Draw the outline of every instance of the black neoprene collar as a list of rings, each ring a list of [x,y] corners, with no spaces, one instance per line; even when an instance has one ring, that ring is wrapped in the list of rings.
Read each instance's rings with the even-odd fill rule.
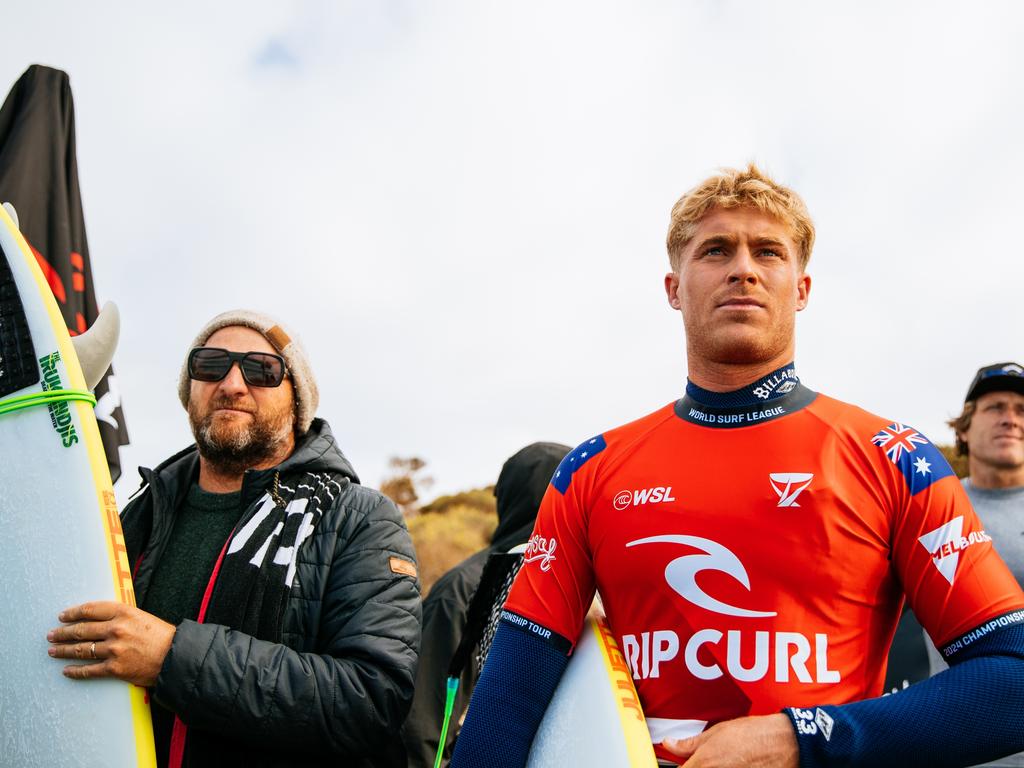
[[[715,428],[732,428],[752,426],[779,418],[801,409],[814,400],[816,393],[802,386],[796,373],[795,364],[791,362],[739,389],[726,392],[717,392],[705,389],[688,380],[684,397],[675,403],[675,413],[679,418],[692,423]]]

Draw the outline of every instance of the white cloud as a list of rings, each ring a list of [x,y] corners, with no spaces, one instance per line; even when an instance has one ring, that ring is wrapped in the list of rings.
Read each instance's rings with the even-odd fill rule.
[[[441,491],[492,482],[503,460],[526,442],[542,438],[572,443],[653,409],[679,395],[685,374],[681,326],[662,300],[663,240],[669,208],[678,195],[716,167],[757,160],[804,194],[819,226],[811,307],[800,319],[798,365],[808,384],[949,440],[943,421],[956,408],[977,366],[1022,357],[1017,312],[1024,269],[1013,238],[1022,172],[1019,13],[1014,3],[962,4],[678,3],[348,3],[182,4],[154,11],[130,5],[36,4],[5,13],[18,33],[0,51],[0,81],[13,82],[28,64],[40,60],[69,71],[75,91],[83,194],[99,292],[120,302],[126,329],[117,361],[133,443],[127,462],[155,464],[189,439],[173,386],[186,344],[205,318],[228,306],[249,305],[275,312],[304,334],[321,381],[323,411],[367,483],[379,483],[388,455],[417,453],[427,459]],[[129,478],[117,489],[122,501],[135,482]]]

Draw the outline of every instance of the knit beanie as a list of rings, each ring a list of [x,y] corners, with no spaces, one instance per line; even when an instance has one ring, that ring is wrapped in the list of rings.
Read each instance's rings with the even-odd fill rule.
[[[247,327],[260,333],[285,360],[287,370],[292,379],[295,396],[295,429],[297,434],[301,435],[308,431],[317,410],[319,397],[318,390],[306,352],[300,341],[292,334],[288,332],[272,317],[252,310],[236,309],[219,314],[207,323],[195,338],[188,350],[203,346],[217,330],[231,326]],[[188,374],[187,354],[180,373],[178,391],[181,402],[187,410],[190,398],[191,380]]]

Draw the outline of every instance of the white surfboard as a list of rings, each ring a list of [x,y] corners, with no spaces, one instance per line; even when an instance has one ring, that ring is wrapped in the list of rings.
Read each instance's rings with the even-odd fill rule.
[[[658,768],[650,735],[628,666],[604,619],[588,619],[533,743],[528,762],[528,768],[570,768],[574,766],[600,766],[604,768]]]
[[[3,611],[0,636],[0,766],[88,767],[154,766],[153,737],[145,690],[113,679],[76,681],[62,677],[61,668],[69,662],[48,657],[46,632],[58,625],[57,614],[64,608],[90,600],[116,600],[134,604],[134,594],[109,473],[91,405],[81,401],[58,401],[0,414],[0,605]],[[86,382],[57,305],[39,267],[11,217],[0,208],[0,412],[16,398],[59,389],[86,390]]]

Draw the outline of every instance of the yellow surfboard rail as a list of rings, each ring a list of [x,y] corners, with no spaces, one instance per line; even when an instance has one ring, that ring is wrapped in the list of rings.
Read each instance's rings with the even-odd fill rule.
[[[95,487],[116,599],[123,603],[134,606],[135,600],[127,554],[120,524],[116,501],[101,439],[91,405],[80,400],[70,400],[67,407],[75,410],[82,429],[80,437],[86,449]],[[0,226],[4,226],[12,234],[24,261],[28,264],[54,330],[61,359],[64,363],[68,378],[68,389],[82,391],[87,389],[84,377],[59,308],[42,271],[23,236],[6,211],[0,206]],[[144,688],[126,683],[130,688],[129,694],[136,743],[137,765],[141,768],[155,768],[156,762],[148,694]]]
[[[614,687],[616,707],[625,740],[630,768],[657,768],[657,762],[642,707],[632,680],[632,675],[624,657],[605,618],[602,617],[588,623],[597,639],[608,677]]]

